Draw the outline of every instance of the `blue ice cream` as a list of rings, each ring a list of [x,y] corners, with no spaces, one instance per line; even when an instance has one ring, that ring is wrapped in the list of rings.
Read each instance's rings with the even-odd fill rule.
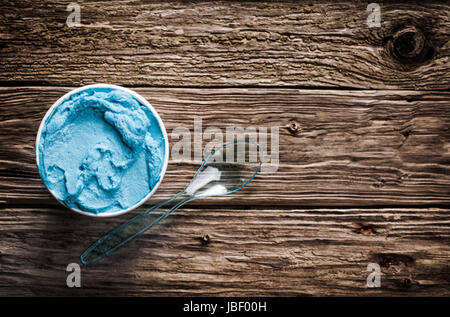
[[[165,149],[164,135],[158,121],[148,107],[140,103],[135,97],[122,89],[91,87],[74,94],[57,106],[47,118],[43,126],[39,144],[39,159],[38,168],[45,184],[59,200],[69,207],[96,214],[107,212],[115,212],[127,209],[136,204],[146,197],[158,182],[164,165]]]

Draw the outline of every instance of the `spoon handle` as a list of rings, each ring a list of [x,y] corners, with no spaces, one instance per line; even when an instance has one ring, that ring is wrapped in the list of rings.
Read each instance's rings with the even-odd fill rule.
[[[182,205],[194,199],[189,197],[177,202],[171,208],[162,208],[162,207],[176,198],[181,195],[179,194],[163,202],[156,205],[126,222],[108,233],[93,244],[80,256],[81,263],[87,265],[95,262],[111,254],[133,240],[158,223],[163,220]]]

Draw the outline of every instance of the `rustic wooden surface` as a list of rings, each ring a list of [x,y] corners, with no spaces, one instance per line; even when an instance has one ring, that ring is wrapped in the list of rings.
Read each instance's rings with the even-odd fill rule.
[[[2,48],[0,81],[39,84],[76,85],[101,81],[132,86],[240,86],[244,85],[273,86],[383,88],[421,88],[448,89],[450,80],[448,68],[450,21],[447,4],[424,1],[419,3],[384,4],[382,12],[383,28],[368,28],[366,23],[367,15],[367,2],[341,1],[302,2],[294,1],[193,2],[161,1],[78,1],[82,7],[82,28],[68,28],[65,24],[68,14],[65,10],[69,1],[21,1],[3,1],[1,13],[3,24],[0,29]],[[412,63],[399,61],[397,51],[390,47],[400,29],[418,26],[426,38],[424,54]],[[405,55],[415,49],[399,45],[399,52]]]
[[[449,3],[436,1],[381,3],[382,28],[367,28],[367,2],[270,2],[80,1],[82,28],[70,28],[65,25],[67,1],[0,1],[0,284],[0,295],[201,295],[283,295],[450,295],[450,172],[450,130]],[[246,188],[230,197],[200,200],[179,211],[126,248],[99,263],[82,268],[82,288],[67,288],[65,268],[94,240],[135,213],[101,221],[77,215],[60,206],[46,190],[35,167],[34,142],[40,120],[54,101],[72,88],[97,81],[130,86],[149,100],[161,115],[170,136],[173,129],[182,126],[192,130],[194,118],[202,118],[203,129],[214,126],[224,130],[229,126],[279,128],[279,171],[260,175]],[[163,183],[150,203],[169,197],[185,185],[201,161],[192,159],[185,161],[171,160]],[[367,264],[379,263],[382,271],[381,288],[367,288]],[[169,137],[172,146],[177,141]]]
[[[44,208],[5,208],[0,219],[2,242],[2,273],[1,277],[2,294],[19,295],[161,295],[233,295],[237,296],[336,295],[446,295],[450,286],[448,262],[449,244],[442,242],[450,240],[448,210],[435,208],[317,209],[214,208],[182,209],[129,246],[103,261],[91,266],[82,267],[82,288],[76,289],[66,288],[66,263],[77,262],[77,256],[85,249],[85,243],[80,243],[80,235],[86,240],[95,240],[100,232],[108,230],[121,222],[120,218],[94,222],[88,218],[72,214],[63,209],[51,207]],[[367,263],[380,263],[382,273],[382,287],[377,289],[365,288]],[[201,241],[205,235],[209,235],[209,243]]]
[[[182,89],[140,88],[135,90],[151,102],[165,123],[171,147],[180,139],[170,137],[174,128],[185,127],[193,131],[194,118],[202,118],[202,128],[217,127],[225,134],[228,126],[256,127],[277,127],[279,131],[279,166],[276,173],[269,173],[254,180],[248,189],[223,199],[240,205],[335,206],[361,206],[450,204],[450,108],[448,104],[450,92],[308,90],[280,89]],[[0,102],[4,107],[0,109],[1,127],[6,134],[16,136],[0,139],[4,157],[0,171],[0,203],[15,204],[58,204],[48,193],[35,167],[34,143],[40,120],[53,102],[71,88],[47,87],[0,88]],[[172,160],[163,184],[158,191],[158,197],[168,198],[186,185],[201,162],[192,159],[187,162]],[[291,122],[298,124],[298,131],[292,131]],[[198,203],[216,203],[217,198]]]

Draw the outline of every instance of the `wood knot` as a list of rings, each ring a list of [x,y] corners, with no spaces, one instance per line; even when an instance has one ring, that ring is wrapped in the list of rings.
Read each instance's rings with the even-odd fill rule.
[[[357,223],[354,232],[358,234],[369,235],[373,235],[377,234],[376,228],[373,225],[364,223]]]
[[[425,37],[423,33],[415,27],[413,25],[412,27],[408,27],[397,32],[393,37],[393,46],[395,54],[400,58],[405,58],[409,59],[412,58],[416,58],[421,55],[424,49],[425,45]]]
[[[412,286],[412,280],[409,278],[402,278],[395,281],[395,282],[399,288],[405,288],[405,289],[413,287]]]
[[[202,244],[202,245],[206,245],[210,243],[211,239],[210,235],[208,234],[203,235],[200,239],[200,240]]]
[[[403,280],[403,284],[407,287],[409,287],[412,283],[411,279],[409,278],[404,278]]]
[[[405,65],[414,65],[421,64],[431,59],[433,55],[433,51],[423,31],[415,26],[408,26],[396,31],[388,41],[387,48],[391,56],[393,56],[396,60]]]
[[[289,123],[287,128],[289,132],[293,135],[297,135],[301,130],[301,127],[299,123],[295,120],[291,120]]]
[[[405,130],[401,132],[403,133],[401,134],[405,137],[403,138],[408,138],[411,134],[412,131],[410,130]]]

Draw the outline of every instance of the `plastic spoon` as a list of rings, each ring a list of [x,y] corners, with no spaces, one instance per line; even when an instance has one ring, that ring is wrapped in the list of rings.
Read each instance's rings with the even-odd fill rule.
[[[121,225],[101,238],[89,247],[80,257],[81,263],[86,264],[93,263],[111,254],[133,240],[158,223],[167,217],[174,211],[186,203],[193,200],[201,198],[230,194],[241,189],[249,183],[256,175],[261,168],[262,156],[259,145],[245,141],[235,141],[237,142],[228,143],[210,153],[195,174],[188,186],[180,192],[171,198],[156,205]]]

